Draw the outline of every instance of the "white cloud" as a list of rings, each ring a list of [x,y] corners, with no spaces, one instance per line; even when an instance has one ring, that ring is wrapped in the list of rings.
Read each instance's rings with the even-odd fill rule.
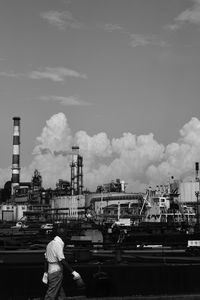
[[[46,67],[44,70],[33,71],[28,74],[29,78],[36,79],[42,79],[44,78],[49,79],[56,82],[61,82],[65,80],[65,77],[73,77],[87,79],[87,76],[76,71],[69,69],[61,67],[55,68]]]
[[[173,31],[179,29],[183,24],[188,23],[198,25],[200,25],[200,0],[192,0],[193,3],[192,7],[187,9],[179,14],[174,20],[174,24],[170,24],[165,27]]]
[[[108,23],[102,26],[104,30],[109,32],[118,31],[123,31],[123,28],[120,26],[121,25]]]
[[[183,178],[188,176],[189,173],[192,176],[195,162],[200,160],[200,154],[199,150],[200,144],[200,121],[196,118],[192,118],[188,123],[184,125],[180,132],[181,136],[177,142],[167,145],[165,149],[165,154],[162,162],[156,166],[152,166],[147,170],[147,174],[149,178],[154,178],[157,180],[160,178],[166,178],[167,175],[172,175],[178,178]]]
[[[74,137],[75,143],[79,146],[81,150],[84,154],[85,159],[88,161],[88,166],[92,164],[97,159],[101,158],[102,160],[107,157],[110,157],[112,153],[111,143],[107,136],[107,134],[103,132],[97,134],[91,137],[84,131],[80,131],[75,134],[75,139]]]
[[[11,72],[0,72],[0,76],[8,77],[15,78],[19,78],[23,76],[24,75],[20,73],[16,73],[13,71],[9,71]]]
[[[72,16],[71,12],[67,11],[57,12],[59,11],[46,11],[48,12],[41,13],[41,17],[45,20],[47,20],[49,24],[50,24],[57,27],[60,30],[64,30],[68,27],[75,29],[81,29],[83,26],[83,24],[77,20]]]
[[[87,75],[78,72],[67,68],[61,67],[54,68],[48,67],[46,67],[46,68],[29,72],[30,73],[15,73],[14,71],[6,72],[0,72],[0,76],[15,78],[20,78],[25,77],[23,78],[38,79],[49,79],[56,82],[64,82],[66,77],[71,77],[78,78],[87,79]]]
[[[91,103],[84,101],[83,101],[77,96],[64,97],[62,96],[50,95],[48,96],[41,96],[39,99],[43,101],[59,102],[61,105],[66,106],[84,106],[91,105]]]
[[[153,35],[146,35],[134,33],[131,33],[125,29],[121,26],[117,24],[108,23],[101,26],[105,31],[112,33],[113,31],[117,31],[121,33],[122,34],[127,35],[130,41],[130,45],[134,48],[140,46],[144,46],[151,45],[163,47],[167,45],[167,43],[159,38],[158,36],[151,34]]]
[[[147,36],[139,34],[130,34],[131,45],[133,48],[139,46],[143,46],[152,45],[159,46],[163,47],[167,45],[165,41],[158,39],[155,35]]]
[[[53,154],[55,152],[53,151],[67,150],[69,149],[72,137],[71,136],[71,131],[68,125],[67,119],[63,113],[59,113],[55,115],[54,115],[48,120],[46,122],[46,126],[43,128],[42,133],[37,139],[38,145],[34,148],[33,153],[34,154],[41,154],[41,150],[44,149],[48,149],[49,153]]]
[[[59,178],[70,180],[71,147],[77,144],[80,148],[80,153],[83,157],[84,186],[90,190],[95,191],[97,185],[109,182],[118,178],[129,184],[127,190],[136,192],[143,191],[147,185],[165,184],[172,175],[177,179],[183,179],[189,176],[195,176],[194,171],[194,166],[196,161],[200,161],[200,120],[193,118],[181,128],[179,140],[165,146],[157,142],[152,133],[138,136],[129,132],[118,138],[109,139],[106,133],[102,132],[95,135],[91,136],[86,132],[81,130],[72,135],[71,130],[66,117],[63,113],[59,113],[52,116],[46,123],[40,135],[37,139],[35,148],[33,150],[33,161],[29,166],[21,168],[21,179],[26,180],[31,179],[34,169],[38,169],[41,173],[45,187],[55,187],[55,184]],[[11,176],[11,169],[5,171],[0,169],[1,180],[5,178],[10,173],[9,180]]]
[[[165,26],[164,27],[164,28],[170,30],[171,31],[175,31],[179,29],[180,27],[180,25],[178,24],[169,24]]]

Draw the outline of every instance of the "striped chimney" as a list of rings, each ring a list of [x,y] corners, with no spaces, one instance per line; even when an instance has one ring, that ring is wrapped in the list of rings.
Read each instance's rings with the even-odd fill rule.
[[[15,187],[19,186],[20,180],[20,117],[13,117],[13,146],[12,165],[12,173],[11,188],[11,192],[13,196]]]

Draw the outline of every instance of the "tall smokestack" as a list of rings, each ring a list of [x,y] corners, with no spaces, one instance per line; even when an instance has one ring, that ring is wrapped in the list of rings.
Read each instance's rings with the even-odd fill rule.
[[[72,146],[72,155],[71,172],[71,181],[72,195],[76,195],[77,194],[78,184],[78,163],[79,147],[77,146]]]
[[[78,189],[78,194],[81,195],[83,191],[83,157],[80,155],[78,155],[78,175],[77,173],[78,179],[78,184],[77,191]]]
[[[20,117],[13,117],[13,145],[12,164],[12,174],[11,187],[11,191],[12,195],[14,195],[14,191],[17,186],[19,186],[20,180]]]

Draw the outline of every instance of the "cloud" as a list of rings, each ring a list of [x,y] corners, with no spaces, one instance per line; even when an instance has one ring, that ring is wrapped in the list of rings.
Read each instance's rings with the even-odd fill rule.
[[[164,28],[170,30],[171,31],[175,31],[179,29],[180,27],[180,25],[176,24],[169,24],[165,26],[164,27]]]
[[[121,25],[108,23],[102,26],[102,27],[104,30],[108,32],[112,32],[117,30],[118,31],[123,31],[123,27],[119,26]]]
[[[172,174],[175,178],[183,178],[193,173],[194,163],[200,160],[200,155],[199,151],[200,145],[200,121],[196,118],[192,118],[180,131],[180,137],[177,141],[166,146],[157,142],[152,133],[137,136],[131,133],[124,133],[121,137],[110,140],[105,132],[90,136],[84,131],[79,131],[72,136],[65,114],[59,113],[48,120],[44,129],[41,135],[37,140],[38,144],[35,149],[35,153],[34,164],[37,165],[38,169],[42,169],[45,176],[47,185],[56,180],[60,174],[64,174],[70,178],[70,169],[71,155],[66,155],[66,151],[68,154],[74,144],[80,146],[80,152],[84,160],[84,186],[94,191],[97,185],[108,182],[117,178],[125,180],[128,184],[128,190],[137,191],[143,189],[145,185],[152,184],[156,185],[166,183]],[[43,154],[41,149],[49,149],[49,153]],[[59,169],[59,173],[54,171]],[[53,177],[51,170],[53,168]],[[64,151],[65,155],[61,152]]]
[[[155,35],[146,35],[134,33],[130,33],[130,32],[126,30],[123,27],[119,26],[121,25],[108,23],[102,26],[101,26],[104,30],[110,33],[114,32],[112,31],[117,31],[123,34],[127,35],[130,41],[130,45],[134,48],[140,46],[146,46],[151,45],[163,47],[167,45],[168,44],[164,41],[160,39]]]
[[[83,26],[83,24],[75,19],[72,15],[71,12],[67,11],[57,12],[59,11],[49,11],[41,13],[41,17],[45,20],[47,20],[49,24],[54,26],[58,28],[58,29],[62,31],[66,29],[68,27],[75,29],[81,29]]]
[[[34,154],[41,154],[41,149],[50,150],[47,152],[53,154],[54,151],[60,151],[69,149],[71,142],[72,137],[71,136],[71,131],[68,125],[67,119],[63,113],[59,113],[55,115],[54,115],[48,120],[46,121],[46,125],[43,129],[41,134],[38,138],[37,136],[37,141],[38,145],[34,148],[33,153]]]
[[[28,77],[34,79],[49,79],[56,82],[61,82],[65,80],[65,77],[73,77],[87,79],[87,76],[76,71],[61,67],[59,68],[53,68],[47,67],[43,70],[37,71],[33,71],[28,74]]]
[[[20,78],[25,77],[23,78],[38,79],[49,79],[56,82],[61,82],[65,81],[65,77],[71,77],[78,78],[87,79],[87,75],[86,74],[82,74],[78,72],[67,68],[61,67],[53,68],[47,67],[42,70],[38,70],[32,71],[28,73],[15,73],[14,71],[6,72],[0,72],[0,76],[15,78]]]
[[[163,47],[167,45],[167,43],[166,42],[159,39],[154,35],[148,36],[143,35],[139,34],[130,34],[130,38],[131,42],[130,43],[133,48],[139,46],[143,46],[152,45],[159,46]]]
[[[78,96],[74,96],[66,97],[60,96],[51,95],[47,96],[41,96],[39,99],[43,101],[59,102],[61,105],[66,106],[84,106],[91,105],[91,103],[84,101],[80,100]]]
[[[84,185],[90,189],[95,190],[97,185],[107,182],[113,179],[120,178],[129,183],[129,188],[139,186],[144,187],[145,183],[141,180],[145,174],[145,170],[152,164],[161,162],[164,155],[164,146],[157,143],[154,138],[153,134],[137,136],[130,133],[126,133],[120,138],[110,140],[106,133],[102,132],[90,137],[85,131],[79,131],[72,137],[71,131],[68,125],[67,120],[64,114],[60,113],[48,120],[44,129],[41,135],[37,140],[38,144],[34,150],[35,159],[32,166],[39,168],[44,176],[47,185],[54,182],[58,179],[58,174],[65,174],[65,179],[67,175],[63,170],[69,166],[71,161],[71,155],[66,156],[66,152],[69,153],[72,146],[77,144],[80,148],[80,152],[84,159]],[[68,170],[68,176],[70,177],[70,170]],[[61,152],[64,151],[65,155]]]
[[[20,73],[16,73],[12,71],[8,72],[0,72],[0,76],[8,77],[15,78],[19,78],[23,76],[24,75]]]
[[[174,24],[170,24],[165,27],[171,30],[176,30],[180,28],[183,24],[188,23],[196,25],[200,25],[200,0],[192,0],[193,4],[192,7],[187,9],[179,14],[174,20]]]
[[[38,169],[42,176],[44,187],[54,187],[59,178],[70,181],[70,176],[71,150],[72,146],[78,145],[80,149],[80,153],[83,157],[83,163],[84,187],[95,192],[97,185],[109,182],[118,178],[128,183],[127,191],[137,192],[144,191],[147,186],[155,186],[159,184],[166,184],[171,176],[177,179],[194,178],[194,166],[196,161],[200,161],[200,119],[193,118],[181,128],[178,140],[165,146],[156,141],[153,133],[138,136],[130,132],[124,133],[121,137],[110,139],[104,131],[91,136],[86,132],[82,130],[72,134],[67,118],[64,113],[61,112],[52,116],[46,123],[41,133],[37,138],[35,147],[33,150],[33,159],[30,165],[21,169],[21,180],[26,181],[31,180],[34,170]],[[0,169],[1,180],[5,180],[7,175],[9,180],[11,176],[11,168],[6,170]]]
[[[148,178],[152,178],[157,179],[161,176],[163,178],[169,174],[173,175],[178,178],[183,178],[188,176],[188,175],[192,176],[195,162],[200,160],[200,155],[199,151],[200,143],[200,121],[196,118],[192,118],[188,123],[184,125],[180,132],[181,137],[179,138],[177,142],[172,143],[166,146],[164,158],[162,162],[156,166],[151,165],[147,171]]]

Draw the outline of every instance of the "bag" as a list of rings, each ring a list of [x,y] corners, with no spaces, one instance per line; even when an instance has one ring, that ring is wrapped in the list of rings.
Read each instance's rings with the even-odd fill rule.
[[[42,278],[42,282],[45,284],[49,283],[48,282],[48,273],[46,272],[45,271]]]
[[[80,277],[76,279],[75,278],[75,282],[77,287],[78,288],[80,289],[85,288],[85,284],[82,278]]]

